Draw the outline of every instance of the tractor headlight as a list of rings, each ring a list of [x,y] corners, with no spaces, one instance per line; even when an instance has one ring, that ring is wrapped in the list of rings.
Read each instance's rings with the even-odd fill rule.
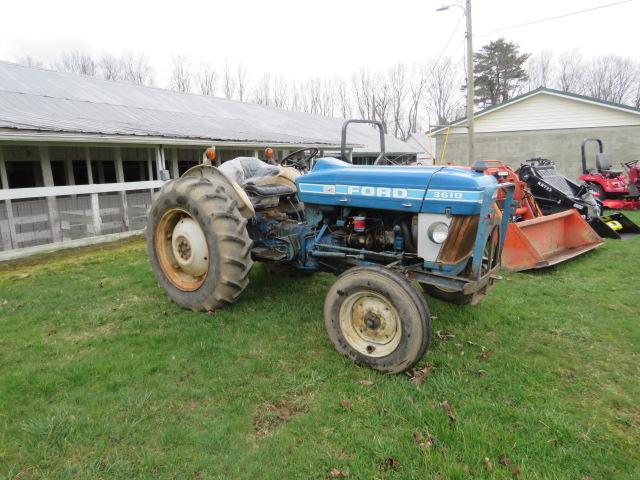
[[[435,243],[439,244],[443,243],[446,239],[449,233],[449,229],[448,225],[442,222],[435,222],[429,226],[428,231],[428,235],[431,241]]]

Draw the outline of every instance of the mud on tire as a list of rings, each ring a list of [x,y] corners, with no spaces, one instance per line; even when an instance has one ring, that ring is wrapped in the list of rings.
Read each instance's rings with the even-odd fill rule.
[[[171,299],[185,308],[193,310],[215,310],[235,302],[248,284],[248,276],[252,266],[250,251],[251,242],[246,229],[247,220],[239,213],[236,202],[225,191],[224,186],[208,179],[193,177],[182,177],[164,185],[150,209],[147,230],[147,248],[153,272],[159,284]],[[207,271],[200,275],[192,275],[184,271],[176,261],[175,250],[172,246],[172,236],[176,226],[183,219],[199,227],[206,243],[200,245],[202,269]],[[188,256],[193,245],[188,245],[186,251]]]

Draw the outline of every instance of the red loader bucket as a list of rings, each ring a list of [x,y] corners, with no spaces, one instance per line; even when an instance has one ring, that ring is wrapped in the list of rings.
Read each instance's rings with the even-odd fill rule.
[[[502,266],[511,271],[520,271],[541,268],[554,265],[596,248],[604,242],[574,208],[563,212],[509,224],[502,256]]]

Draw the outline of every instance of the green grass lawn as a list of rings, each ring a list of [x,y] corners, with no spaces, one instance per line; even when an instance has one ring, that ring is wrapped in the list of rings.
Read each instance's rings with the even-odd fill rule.
[[[209,315],[181,310],[167,299],[152,277],[142,240],[72,252],[0,267],[0,478],[331,478],[349,474],[348,478],[518,478],[607,479],[640,478],[640,354],[639,275],[640,238],[624,242],[610,241],[596,251],[547,271],[507,275],[477,307],[460,307],[428,298],[434,330],[431,348],[419,366],[434,365],[423,384],[415,384],[408,375],[389,376],[357,366],[335,352],[325,332],[322,319],[323,298],[334,278],[326,273],[301,279],[273,275],[256,263],[250,285],[236,305]]]

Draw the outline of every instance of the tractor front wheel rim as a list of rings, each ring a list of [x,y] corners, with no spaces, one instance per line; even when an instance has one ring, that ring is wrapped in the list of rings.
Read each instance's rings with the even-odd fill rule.
[[[193,291],[197,289],[203,284],[209,269],[209,251],[205,235],[199,224],[187,211],[180,209],[171,209],[164,213],[156,227],[155,238],[155,246],[158,260],[161,268],[167,279],[177,288],[183,291]]]
[[[370,291],[352,293],[346,298],[340,309],[340,327],[344,337],[351,347],[360,353],[372,357],[382,357],[393,353],[400,343],[402,332],[402,326],[398,312],[388,299],[376,292]]]

